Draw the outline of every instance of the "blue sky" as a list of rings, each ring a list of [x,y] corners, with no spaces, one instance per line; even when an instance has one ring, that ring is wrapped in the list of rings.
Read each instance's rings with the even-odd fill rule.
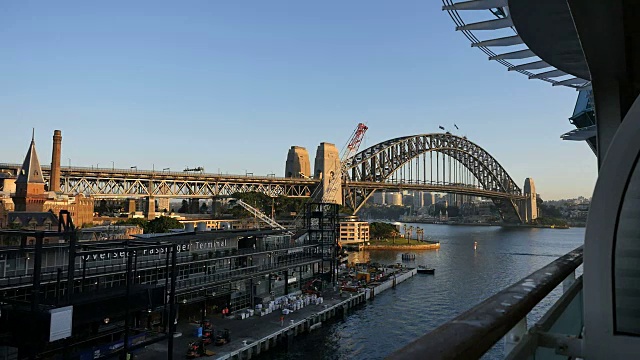
[[[559,135],[573,128],[568,122],[578,93],[529,79],[490,61],[458,31],[438,1],[330,1],[316,2],[286,1],[119,1],[99,2],[75,1],[35,2],[18,0],[0,2],[0,112],[2,141],[0,162],[21,163],[28,146],[32,127],[36,127],[36,140],[41,163],[49,163],[53,129],[63,130],[63,164],[112,167],[167,168],[179,171],[186,167],[204,166],[208,172],[269,174],[283,175],[287,149],[292,145],[306,146],[312,157],[320,141],[334,142],[341,148],[359,121],[370,126],[363,147],[398,136],[438,131],[438,125],[451,126],[456,122],[461,132],[493,154],[520,185],[526,177],[533,177],[543,200],[591,195],[597,174],[596,159],[585,143],[560,141]]]

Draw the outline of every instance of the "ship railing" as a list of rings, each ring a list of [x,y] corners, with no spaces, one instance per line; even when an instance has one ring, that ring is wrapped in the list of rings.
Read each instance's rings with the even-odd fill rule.
[[[427,354],[430,359],[478,359],[499,341],[504,341],[505,359],[566,359],[570,357],[580,357],[580,338],[583,327],[582,308],[582,278],[575,279],[575,271],[583,263],[583,250],[582,245],[496,294],[450,321],[429,332],[387,357],[394,360],[422,358]],[[534,326],[527,327],[527,315],[556,288],[562,284],[563,294]]]

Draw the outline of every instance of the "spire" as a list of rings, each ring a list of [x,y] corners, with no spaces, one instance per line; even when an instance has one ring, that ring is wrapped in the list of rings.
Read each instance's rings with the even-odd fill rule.
[[[42,173],[41,167],[38,159],[35,147],[34,134],[34,129],[32,133],[32,138],[30,146],[17,179],[16,178],[16,183],[40,183],[44,184],[44,179]]]

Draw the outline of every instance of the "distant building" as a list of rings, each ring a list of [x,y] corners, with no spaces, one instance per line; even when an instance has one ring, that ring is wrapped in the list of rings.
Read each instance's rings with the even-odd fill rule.
[[[382,191],[381,190],[374,192],[374,193],[372,197],[373,199],[373,203],[379,205],[385,205],[386,203],[386,195],[385,191]]]
[[[11,174],[7,173],[0,173],[0,192],[4,192],[8,194],[13,193],[16,191],[15,181],[15,177]]]
[[[358,221],[358,216],[349,216],[342,219],[339,224],[340,243],[344,245],[353,244],[361,244],[370,241],[370,227],[368,222],[364,221]]]
[[[8,216],[10,212],[14,211],[14,204],[10,197],[8,193],[4,192],[4,193],[0,192],[0,228],[9,227]]]
[[[166,210],[168,212],[170,212],[171,208],[170,207],[170,198],[156,198],[157,206],[158,211],[163,212]]]
[[[143,229],[135,225],[108,225],[104,226],[97,226],[84,229],[81,229],[79,233],[79,240],[98,241],[121,239],[134,239],[136,234],[137,235],[143,234]]]
[[[436,203],[435,194],[428,192],[424,192],[422,193],[423,201],[423,206],[428,206],[433,205]]]
[[[47,211],[43,212],[10,212],[8,215],[8,223],[18,228],[24,228],[34,230],[42,230],[44,231],[57,230],[58,223],[58,219],[52,212]]]
[[[41,168],[35,148],[35,142],[33,138],[15,183],[16,189],[12,198],[15,213],[26,212],[32,213],[51,212],[56,216],[60,210],[66,210],[70,212],[75,225],[80,226],[87,224],[92,224],[93,218],[94,202],[92,198],[88,198],[83,195],[70,196],[50,191],[45,191],[45,183]],[[21,226],[27,226],[23,222],[23,215],[17,214],[12,218],[17,220],[9,221],[18,224],[15,221],[21,222]]]
[[[402,206],[402,193],[398,192],[387,192],[386,195],[386,203],[387,205],[391,205]]]

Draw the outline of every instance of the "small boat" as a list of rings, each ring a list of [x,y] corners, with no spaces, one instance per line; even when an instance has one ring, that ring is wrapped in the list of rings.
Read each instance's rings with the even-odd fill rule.
[[[425,266],[419,265],[417,269],[417,273],[422,274],[435,274],[435,269],[433,268],[429,268]]]

